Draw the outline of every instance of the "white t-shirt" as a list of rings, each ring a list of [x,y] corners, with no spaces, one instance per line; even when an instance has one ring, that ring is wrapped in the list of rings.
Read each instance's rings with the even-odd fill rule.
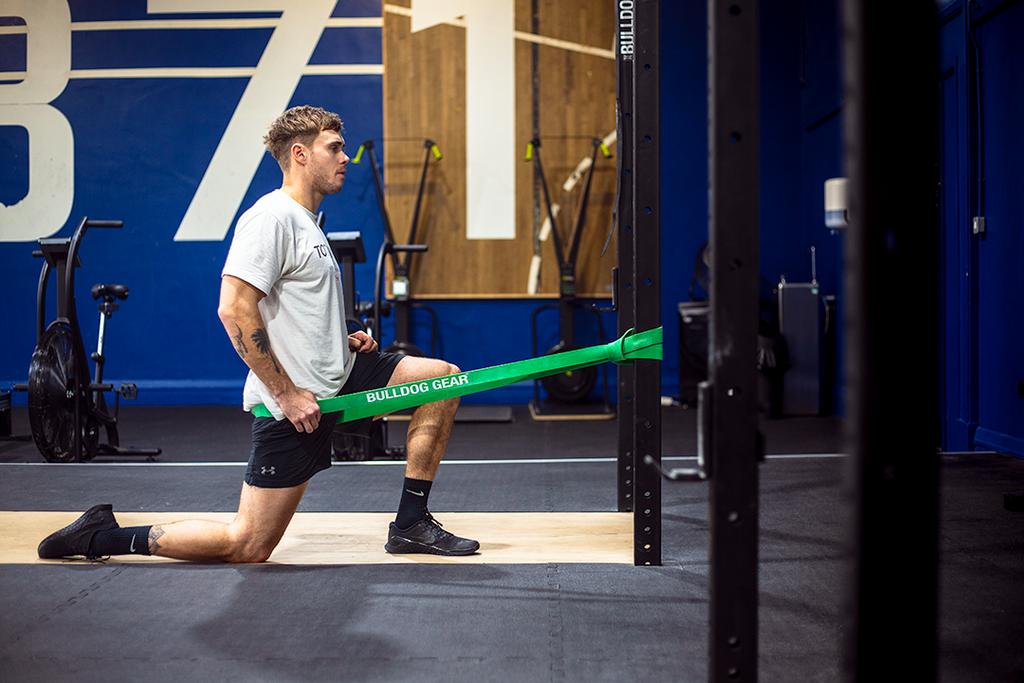
[[[296,386],[310,391],[319,399],[337,396],[347,379],[355,359],[349,350],[340,269],[322,230],[318,226],[314,215],[281,190],[276,190],[259,199],[238,221],[222,274],[237,277],[267,294],[258,305],[265,323],[272,351]],[[243,405],[245,410],[264,403],[278,421],[285,417],[271,392],[250,369],[244,388]],[[251,352],[258,352],[253,341],[246,339]]]

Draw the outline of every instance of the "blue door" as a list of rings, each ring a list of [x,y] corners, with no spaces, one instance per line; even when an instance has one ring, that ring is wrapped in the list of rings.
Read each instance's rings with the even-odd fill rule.
[[[986,447],[1024,457],[1024,279],[1024,102],[1024,5],[1017,4],[980,25],[974,32],[981,55],[982,174],[980,212],[985,218],[985,235],[977,243],[978,257],[978,428],[975,434],[975,447]]]

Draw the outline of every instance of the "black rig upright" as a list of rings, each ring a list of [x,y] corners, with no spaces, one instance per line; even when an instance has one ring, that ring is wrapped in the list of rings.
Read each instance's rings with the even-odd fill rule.
[[[937,680],[938,442],[939,236],[936,203],[938,81],[936,6],[931,0],[844,0],[845,88],[844,124],[849,226],[845,232],[846,274],[847,449],[850,469],[845,494],[850,513],[842,681]],[[913,305],[892,293],[914,288]]]
[[[616,0],[617,36],[617,145],[619,150],[617,219],[619,328],[620,334],[631,328],[644,331],[661,326],[660,267],[660,0]],[[653,360],[641,360],[630,366],[619,366],[619,454],[618,458],[619,510],[634,512],[634,565],[661,565],[661,480],[658,471],[642,464],[646,455],[661,463],[661,363]]]
[[[709,681],[756,681],[758,645],[758,470],[761,448],[758,430],[758,376],[756,364],[759,316],[758,183],[759,173],[758,0],[708,0],[709,242],[712,251],[710,296],[711,306],[708,369],[709,382],[702,384],[699,407],[701,459],[709,482],[709,512],[710,530]]]

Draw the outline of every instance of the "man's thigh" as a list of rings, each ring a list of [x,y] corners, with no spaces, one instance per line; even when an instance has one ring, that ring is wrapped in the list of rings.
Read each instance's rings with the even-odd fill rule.
[[[245,484],[260,488],[292,488],[305,483],[320,471],[331,467],[331,439],[333,420],[322,418],[319,426],[311,433],[300,432],[287,420],[276,421],[269,417],[257,417],[253,419],[252,438],[252,449],[244,478]]]
[[[357,354],[351,373],[341,391],[340,395],[350,394],[378,389],[388,386],[392,374],[405,356],[399,354],[380,351]]]
[[[234,524],[236,530],[247,543],[272,549],[279,543],[296,511],[307,486],[308,482],[297,486],[284,488],[262,488],[243,483],[238,512]]]

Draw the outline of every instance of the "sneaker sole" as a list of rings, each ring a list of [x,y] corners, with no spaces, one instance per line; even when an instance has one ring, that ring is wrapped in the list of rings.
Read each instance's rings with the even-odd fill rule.
[[[390,540],[384,547],[389,554],[430,554],[442,556],[465,556],[475,554],[479,549],[479,544],[471,549],[450,551],[441,549],[436,547],[412,542],[392,543]]]

